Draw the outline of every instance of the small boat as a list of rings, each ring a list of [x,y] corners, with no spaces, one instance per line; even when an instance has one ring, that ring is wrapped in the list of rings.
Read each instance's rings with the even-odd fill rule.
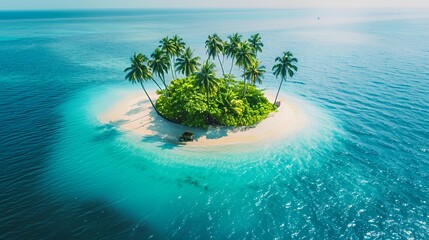
[[[190,142],[194,141],[194,133],[190,132],[185,132],[180,136],[179,141],[184,142]]]

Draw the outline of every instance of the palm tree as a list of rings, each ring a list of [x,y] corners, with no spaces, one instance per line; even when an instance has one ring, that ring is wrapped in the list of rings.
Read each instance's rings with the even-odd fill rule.
[[[254,53],[256,57],[258,52],[262,52],[262,47],[265,45],[263,45],[261,36],[260,36],[259,33],[255,34],[251,35],[248,41],[249,41],[253,49],[253,53]]]
[[[171,39],[176,49],[175,52],[175,56],[177,56],[177,57],[183,54],[184,53],[186,44],[185,43],[182,38],[177,35],[174,35]]]
[[[166,90],[167,90],[167,86],[165,80],[165,73],[168,73],[170,65],[170,60],[168,56],[159,48],[156,48],[152,54],[151,55],[151,59],[148,63],[149,67],[153,70],[151,71],[156,74],[161,80]]]
[[[216,34],[209,35],[208,38],[205,43],[205,47],[207,48],[207,52],[208,56],[213,58],[217,57],[222,70],[223,75],[225,75],[224,69],[219,54],[224,52],[224,44],[223,42],[217,34],[215,33]]]
[[[176,46],[172,39],[169,38],[169,37],[165,37],[158,43],[160,43],[159,47],[161,48],[164,53],[168,56],[170,62],[169,64],[171,68],[171,72],[173,80],[175,78],[174,74],[173,63],[173,58],[175,55],[177,51]]]
[[[283,82],[284,81],[286,81],[288,76],[293,78],[294,73],[299,69],[293,64],[299,61],[294,57],[292,53],[288,51],[287,51],[285,52],[284,52],[282,57],[277,57],[275,60],[276,64],[274,65],[272,69],[274,74],[276,78],[281,77],[281,82],[278,89],[274,102],[274,106],[276,102]]]
[[[251,65],[247,67],[243,75],[243,79],[244,78],[250,82],[254,87],[256,83],[261,84],[264,77],[264,75],[266,72],[265,66],[261,66],[260,67],[258,59],[251,64]]]
[[[148,58],[144,55],[140,53],[139,54],[135,54],[130,58],[131,66],[127,68],[123,71],[127,73],[125,79],[129,81],[133,84],[140,83],[140,84],[149,100],[152,106],[158,114],[160,114],[156,108],[146,89],[144,85],[144,82],[150,80],[148,79],[152,79],[152,73],[149,67],[148,68],[145,64]]]
[[[215,64],[212,63],[207,59],[200,69],[200,71],[195,74],[195,86],[197,86],[204,90],[206,94],[206,99],[208,108],[207,117],[209,117],[210,113],[210,111],[209,96],[215,92],[216,92],[219,86],[219,80],[215,75]]]
[[[171,40],[172,40],[173,44],[175,47],[175,51],[173,55],[173,64],[177,63],[176,62],[176,58],[181,56],[184,53],[186,44],[185,43],[182,38],[177,35],[174,35]],[[176,76],[177,78],[177,75]]]
[[[237,45],[235,57],[236,57],[236,64],[243,69],[243,75],[244,75],[246,68],[250,66],[255,61],[255,56],[252,51],[252,47],[248,41],[244,41],[246,42],[242,42]],[[243,97],[245,96],[246,90],[246,78],[244,78],[244,84]]]
[[[181,73],[188,77],[197,71],[200,64],[199,61],[200,58],[196,56],[194,58],[193,53],[194,53],[188,46],[182,56],[178,58],[175,64],[176,71]]]
[[[237,94],[233,89],[229,88],[226,91],[219,95],[219,98],[218,103],[222,106],[223,106],[226,113],[233,113],[237,115],[242,115],[243,113],[243,107],[242,109],[243,101],[239,99],[238,98]]]
[[[238,45],[241,41],[242,35],[240,35],[237,33],[234,34],[227,37],[229,41],[225,45],[225,52],[227,55],[227,56],[232,58],[232,61],[230,70],[229,74],[231,74],[235,61],[235,57],[236,51]]]

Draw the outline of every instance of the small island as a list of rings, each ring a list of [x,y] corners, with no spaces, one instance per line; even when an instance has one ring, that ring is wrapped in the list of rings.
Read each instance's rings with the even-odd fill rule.
[[[141,53],[136,53],[130,58],[131,65],[124,70],[126,74],[125,79],[134,84],[140,84],[156,116],[175,124],[206,130],[211,126],[220,127],[228,127],[249,129],[260,123],[272,113],[278,112],[280,108],[279,93],[283,83],[288,77],[292,77],[297,70],[295,64],[297,60],[290,51],[285,51],[282,56],[276,58],[272,70],[275,77],[281,79],[275,96],[269,100],[262,89],[256,87],[262,83],[266,70],[257,57],[262,51],[263,45],[260,34],[253,34],[248,40],[242,41],[242,35],[236,33],[228,36],[228,40],[224,41],[216,34],[209,35],[205,43],[207,59],[202,62],[200,57],[194,55],[194,51],[184,43],[183,39],[177,36],[163,38],[158,46],[149,57]],[[155,84],[157,89],[155,94],[148,92],[146,84]],[[241,73],[240,77],[234,76],[232,73],[234,68]],[[110,116],[109,121],[119,120],[119,116],[114,117]],[[197,134],[196,139],[200,140],[203,134]],[[128,118],[125,122],[132,120]],[[131,107],[136,106],[136,102]],[[182,138],[177,134],[177,138]],[[218,68],[214,62],[218,64]]]

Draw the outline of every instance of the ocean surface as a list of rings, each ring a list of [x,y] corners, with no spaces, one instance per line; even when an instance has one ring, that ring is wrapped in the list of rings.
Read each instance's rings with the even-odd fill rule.
[[[0,12],[0,239],[429,239],[429,11],[418,10],[171,10],[72,11]],[[265,46],[259,57],[268,70],[261,89],[275,90],[279,84],[270,71],[276,57],[288,49],[299,59],[299,71],[290,82],[283,85],[282,93],[299,98],[312,120],[312,125],[293,136],[268,144],[258,143],[227,148],[191,150],[149,138],[140,138],[100,123],[96,116],[120,99],[120,92],[139,90],[125,81],[123,70],[134,52],[150,54],[163,36],[177,34],[204,59],[204,42],[208,34],[217,32],[223,38],[238,31],[246,38],[257,32],[261,34]]]

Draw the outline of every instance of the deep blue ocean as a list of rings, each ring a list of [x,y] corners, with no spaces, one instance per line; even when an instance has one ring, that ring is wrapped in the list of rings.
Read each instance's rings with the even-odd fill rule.
[[[429,11],[419,10],[157,10],[0,12],[0,239],[429,239]],[[288,49],[299,59],[299,70],[292,80],[284,85],[281,93],[294,96],[307,105],[314,124],[297,135],[269,145],[259,144],[222,149],[190,152],[185,149],[147,139],[138,139],[97,122],[97,114],[119,98],[117,91],[139,89],[124,80],[123,71],[134,51],[149,55],[163,36],[177,34],[201,56],[205,56],[204,41],[210,33],[217,33],[223,38],[238,31],[246,38],[255,33],[261,33],[265,47],[259,57],[268,70],[261,89],[275,90],[279,84],[270,71],[276,57]]]

